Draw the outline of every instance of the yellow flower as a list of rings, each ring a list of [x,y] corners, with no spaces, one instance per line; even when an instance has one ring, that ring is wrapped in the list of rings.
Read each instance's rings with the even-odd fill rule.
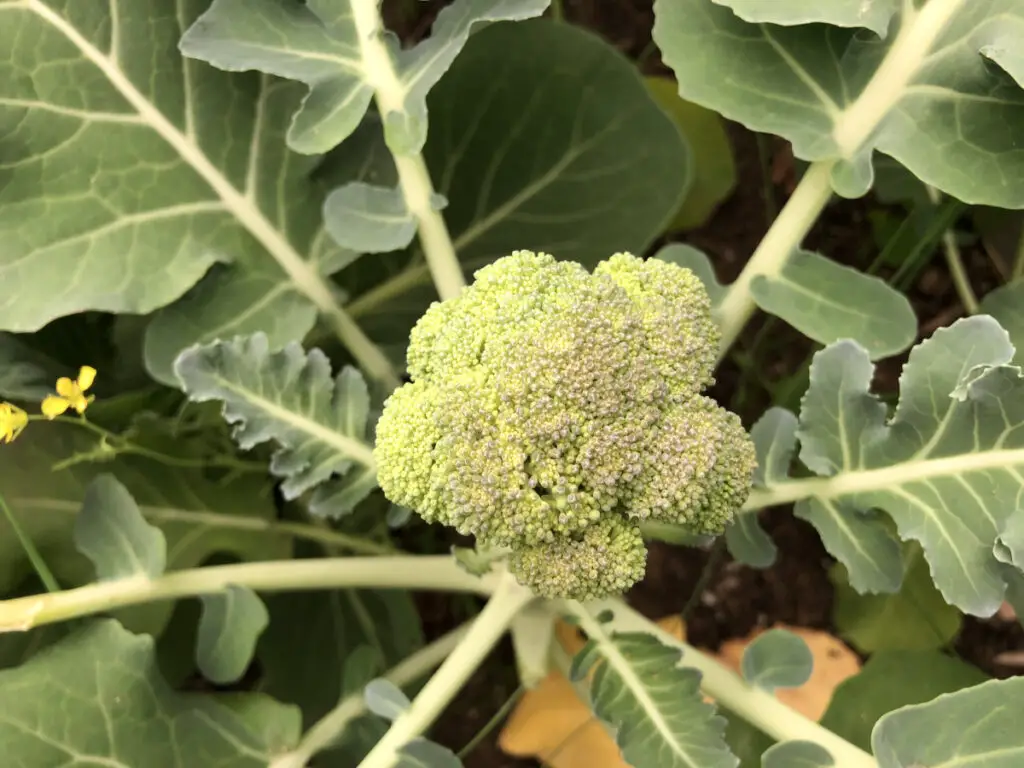
[[[48,419],[52,419],[62,414],[70,407],[80,414],[84,412],[89,404],[94,400],[94,395],[87,396],[83,393],[92,386],[96,376],[96,370],[89,366],[82,366],[76,381],[66,377],[61,377],[56,384],[57,395],[52,395],[45,398],[41,405],[42,412]]]
[[[10,403],[4,402],[0,404],[0,441],[7,443],[12,442],[21,432],[28,423],[28,416],[25,411]]]

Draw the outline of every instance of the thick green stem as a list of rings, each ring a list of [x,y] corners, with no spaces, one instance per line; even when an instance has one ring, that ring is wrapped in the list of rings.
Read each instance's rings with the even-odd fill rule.
[[[827,204],[832,194],[830,179],[833,163],[823,161],[811,165],[739,276],[729,287],[724,298],[716,311],[721,331],[719,359],[723,358],[755,311],[755,305],[751,295],[751,285],[757,277],[772,277],[779,274]]]
[[[367,711],[363,694],[361,690],[346,697],[307,731],[295,749],[273,760],[267,768],[303,768],[318,753],[336,743],[350,723]],[[441,664],[459,645],[469,630],[467,623],[437,639],[410,656],[386,673],[383,677],[397,686],[401,687],[411,684]]]
[[[332,558],[259,562],[197,568],[172,572],[155,579],[140,576],[89,585],[59,592],[0,601],[0,631],[21,631],[82,616],[105,612],[137,604],[176,599],[218,592],[230,585],[244,586],[264,592],[346,588],[412,589],[465,592],[488,595],[494,591],[494,577],[477,578],[462,570],[451,556],[408,556]]]
[[[436,196],[428,169],[421,153],[405,154],[393,152],[400,187],[407,208],[417,223],[419,238],[437,291],[443,301],[459,295],[465,286],[465,280],[446,224],[434,201]],[[361,50],[364,73],[373,90],[381,117],[406,112],[407,87],[400,77],[382,36],[383,24],[378,8],[379,0],[355,0],[350,4]]]
[[[359,768],[392,768],[398,763],[401,750],[412,740],[418,737],[430,726],[465,683],[504,634],[515,616],[536,598],[529,590],[519,585],[511,574],[504,573],[492,596],[458,646],[416,697],[409,709],[396,719],[389,730],[362,762]]]
[[[779,274],[830,198],[830,175],[836,160],[853,160],[877,128],[904,95],[907,87],[926,60],[939,36],[967,0],[930,0],[918,10],[910,0],[904,0],[900,29],[887,53],[869,82],[854,101],[835,116],[832,138],[836,147],[835,159],[818,161],[812,164],[738,278],[730,287],[717,312],[722,330],[720,360],[732,345],[753,313],[754,304],[750,296],[750,288],[754,278]]]
[[[701,675],[701,689],[719,704],[780,742],[796,740],[813,742],[825,748],[841,768],[878,768],[876,760],[872,756],[813,721],[789,708],[768,692],[749,684],[727,667],[665,631],[619,600],[604,600],[588,604],[583,612],[573,611],[578,615],[585,630],[589,627],[602,634],[617,632],[641,632],[653,635],[665,644],[683,650],[682,666],[698,670]],[[613,617],[610,622],[601,625],[592,617],[604,610],[611,610]]]

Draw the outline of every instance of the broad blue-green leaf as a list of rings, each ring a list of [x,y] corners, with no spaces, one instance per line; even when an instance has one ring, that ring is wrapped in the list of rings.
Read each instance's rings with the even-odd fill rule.
[[[829,476],[866,467],[863,450],[884,428],[886,406],[870,395],[869,390],[874,371],[867,355],[854,342],[839,342],[818,353],[812,362],[809,387],[802,400],[798,437],[801,444],[800,459],[809,468],[820,475]],[[859,592],[890,593],[899,589],[903,570],[900,548],[878,517],[869,510],[861,510],[844,498],[811,497],[796,504],[795,515],[811,523],[819,532],[827,550],[847,567],[849,583]]]
[[[954,657],[934,651],[883,651],[871,655],[859,673],[845,680],[837,687],[821,720],[822,725],[864,750],[871,750],[871,732],[877,720],[886,713],[907,705],[928,702],[941,694],[959,690],[984,682],[987,678],[980,670]]]
[[[222,400],[224,418],[234,426],[233,437],[244,450],[273,439],[279,445],[269,470],[283,479],[282,494],[290,500],[336,475],[373,468],[372,448],[366,443],[369,397],[365,382],[357,370],[348,366],[332,379],[329,360],[318,348],[305,353],[297,342],[271,353],[266,335],[260,334],[188,349],[176,360],[175,371],[192,401]]]
[[[113,4],[63,4],[40,2],[0,2],[0,49],[10,53],[0,61],[0,143],[5,169],[0,195],[0,271],[5,290],[0,302],[0,328],[30,332],[59,317],[91,310],[146,314],[186,296],[187,322],[178,315],[175,333],[165,331],[154,374],[167,373],[173,353],[208,334],[261,330],[293,336],[310,328],[328,287],[318,272],[341,249],[323,237],[319,209],[325,190],[309,175],[317,161],[288,152],[280,141],[291,110],[301,96],[301,87],[257,75],[235,77],[181,57],[176,47],[180,35],[201,10],[199,1],[182,2],[176,11],[155,0]],[[201,283],[200,300],[189,292],[214,264],[231,264]]]
[[[198,668],[208,680],[218,684],[236,683],[243,675],[251,662],[258,639],[269,623],[269,616],[265,606],[257,594],[247,587],[228,585],[223,591],[202,595],[201,599],[203,608],[197,634],[196,656]]]
[[[691,246],[680,243],[671,243],[664,246],[655,254],[656,258],[690,269],[700,278],[711,299],[713,307],[718,305],[725,293],[725,289],[718,281],[710,261],[706,254]]]
[[[656,766],[662,768],[735,768],[738,762],[728,749],[723,739],[725,721],[716,715],[713,707],[703,701],[699,690],[700,674],[694,670],[678,667],[683,653],[679,649],[666,646],[653,636],[642,633],[617,633],[599,643],[595,651],[599,655],[590,684],[592,705],[597,716],[611,725],[625,761],[633,766]]]
[[[961,613],[945,602],[933,583],[928,565],[921,553],[920,547],[912,545],[905,548],[905,571],[899,591],[892,594],[864,595],[851,588],[841,565],[837,564],[830,575],[835,586],[835,599],[832,616],[839,635],[864,654],[884,650],[927,650],[945,647],[959,632],[961,625]]]
[[[367,709],[377,715],[390,721],[394,721],[411,706],[411,702],[404,692],[391,682],[381,677],[368,683],[364,690],[364,696]]]
[[[807,682],[813,669],[814,659],[805,641],[797,635],[782,629],[771,629],[757,636],[744,650],[741,662],[741,670],[744,678],[749,682],[771,692],[778,688],[789,688],[798,687]]]
[[[966,765],[984,766],[988,768],[1016,768],[1024,757],[1024,731],[1020,728],[1019,703],[1024,693],[1024,678],[1014,678],[1007,680],[994,680],[952,693],[944,694],[926,703],[908,706],[886,714],[877,723],[872,733],[872,746],[880,768],[916,768],[923,765],[938,768]]]
[[[447,748],[422,738],[418,738],[407,744],[400,750],[397,768],[462,768],[462,764],[456,755]]]
[[[754,443],[757,461],[753,481],[756,486],[764,487],[786,479],[796,450],[796,432],[798,423],[795,415],[783,408],[771,408],[750,428],[750,436]],[[730,552],[736,560],[752,567],[763,568],[771,566],[776,561],[777,551],[775,544],[759,524],[757,514],[743,512],[736,515],[734,522],[726,531],[726,542]]]
[[[319,304],[325,304],[329,294],[339,303],[344,297],[331,285],[325,283],[323,293],[309,298],[304,291],[321,277],[333,274],[359,257],[354,251],[338,246],[326,233],[320,212],[326,188],[355,181],[389,185],[395,177],[394,163],[383,144],[378,126],[371,123],[360,127],[346,143],[322,162],[290,153],[283,144],[288,112],[298,103],[296,86],[264,77],[261,99],[256,105],[259,124],[252,127],[253,154],[284,169],[287,174],[258,194],[256,200],[280,231],[288,236],[298,254],[303,255],[312,273],[304,276],[301,262],[286,276],[277,262],[266,257],[238,260],[228,266],[216,266],[177,302],[156,312],[146,331],[144,353],[148,373],[165,385],[180,386],[173,372],[173,361],[182,350],[192,345],[257,332],[266,333],[274,349],[305,336],[314,325]],[[205,65],[193,61],[189,66],[205,70]]]
[[[518,248],[549,252],[559,258],[591,265],[617,251],[643,252],[662,232],[681,203],[691,175],[686,147],[677,129],[650,96],[634,65],[600,38],[582,29],[541,19],[511,24],[494,24],[473,34],[450,70],[429,95],[430,137],[423,152],[436,188],[447,200],[444,216],[466,275]],[[361,282],[368,288],[346,308],[374,338],[407,345],[409,329],[436,296],[423,257],[415,254],[382,280],[365,281],[365,275],[380,269],[373,259],[363,259],[339,275],[342,283]]]
[[[163,533],[145,520],[130,493],[113,475],[104,473],[95,477],[86,489],[81,511],[75,519],[74,538],[77,548],[91,560],[96,569],[98,581],[109,581],[138,576],[154,578],[163,574],[167,559],[167,546]]]
[[[649,76],[644,79],[648,90],[681,131],[689,146],[693,166],[692,183],[688,189],[683,203],[669,226],[669,232],[690,230],[704,225],[713,215],[721,203],[731,195],[737,183],[736,167],[731,144],[722,119],[718,114],[701,106],[685,101],[679,97],[677,85],[672,78],[661,76]]]
[[[459,0],[437,16],[431,37],[408,50],[399,51],[390,37],[383,37],[377,4],[357,9],[353,0],[335,3],[313,0],[304,4],[281,3],[276,0],[216,0],[181,40],[181,50],[187,55],[230,71],[258,70],[308,84],[310,91],[293,118],[287,143],[298,152],[325,153],[347,138],[363,118],[377,87],[387,101],[383,102],[408,113],[413,125],[405,125],[407,153],[418,151],[426,137],[426,96],[455,59],[475,24],[527,18],[541,14],[550,0]],[[391,61],[388,68],[370,54],[363,38],[372,36],[383,45]],[[388,75],[397,75],[397,82],[390,82]]]
[[[980,304],[980,312],[993,316],[1009,334],[1010,338],[1016,349],[1015,362],[1019,364],[1024,362],[1024,279],[1019,279],[994,290],[984,296]]]
[[[899,545],[886,529],[883,518],[873,511],[864,511],[843,499],[825,499],[813,497],[797,503],[794,508],[795,516],[808,522],[817,530],[827,551],[847,568],[847,577],[850,584],[858,593],[892,593],[899,589],[902,577],[902,564]]]
[[[75,547],[73,532],[89,484],[99,473],[110,473],[128,490],[146,521],[160,528],[167,543],[167,570],[176,570],[198,566],[215,553],[225,553],[247,560],[281,559],[291,556],[292,540],[260,531],[260,523],[277,517],[269,480],[250,474],[224,482],[212,482],[201,471],[171,467],[145,458],[124,456],[101,463],[80,463],[54,471],[53,464],[95,449],[95,438],[79,427],[61,423],[35,424],[10,445],[4,446],[0,489],[23,530],[31,537],[60,581],[69,587],[94,581],[96,569]],[[10,591],[30,569],[23,552],[8,524],[0,517],[0,590]],[[144,614],[148,619],[141,624],[132,621],[132,627],[157,632],[169,616],[173,603],[157,603],[131,610],[133,616]]]
[[[833,187],[843,196],[862,196],[871,184],[871,154],[875,149],[898,160],[923,181],[963,201],[1013,208],[1024,207],[1024,159],[1018,149],[1024,142],[1024,90],[1015,78],[1021,78],[1019,44],[1024,23],[1024,10],[1016,0],[935,0],[903,4],[884,40],[859,30],[816,23],[789,26],[745,21],[715,0],[656,0],[653,36],[667,65],[675,72],[681,97],[710,108],[757,131],[780,135],[791,141],[795,155],[802,160],[838,161],[832,172]],[[855,3],[773,2],[722,0],[762,21],[797,20],[785,11],[800,6],[820,20],[831,21]],[[884,5],[875,27],[889,12]]]
[[[114,620],[93,621],[18,667],[0,672],[0,736],[4,745],[5,761],[13,765],[36,766],[67,765],[140,766],[244,768],[265,768],[278,755],[295,746],[301,733],[299,716],[295,707],[281,705],[261,695],[231,696],[222,705],[216,697],[173,692],[160,675],[154,658],[152,637],[130,634]]]
[[[1024,515],[1014,515],[1006,523],[997,540],[995,547],[995,555],[1000,561],[1013,566],[1019,570],[1024,570]]]
[[[797,445],[797,435],[798,419],[793,413],[784,408],[772,407],[750,428],[750,435],[755,445],[757,464],[753,478],[754,484],[763,487],[785,480],[788,476]]]
[[[830,768],[836,764],[833,757],[825,748],[814,742],[802,741],[789,741],[774,745],[763,754],[762,768]]]
[[[412,240],[416,232],[417,224],[407,207],[401,190],[354,182],[345,185],[333,191],[327,198],[324,205],[324,213],[327,230],[334,241],[354,251],[365,253],[380,253],[405,248]]]
[[[886,357],[902,351],[911,345],[917,334],[916,316],[906,297],[879,278],[867,275],[811,252],[798,250],[792,254],[779,273],[771,276],[757,275],[750,285],[751,296],[760,308],[782,319],[812,340],[827,344],[843,339],[855,340],[868,350],[873,360]]]
[[[900,379],[899,403],[891,419],[883,423],[884,406],[867,390],[873,371],[866,351],[849,342],[838,343],[815,356],[811,383],[801,416],[801,460],[824,477],[806,481],[807,505],[826,521],[812,519],[825,538],[842,537],[843,548],[829,546],[850,571],[851,582],[858,590],[887,573],[897,559],[886,554],[882,526],[851,528],[850,521],[866,522],[862,515],[876,509],[891,517],[901,538],[921,543],[933,578],[945,601],[972,615],[989,616],[999,608],[1005,591],[1003,565],[992,550],[1011,517],[1022,513],[1018,503],[1021,473],[1024,465],[1024,381],[1018,368],[1008,364],[1015,354],[1006,332],[989,316],[976,316],[958,321],[912,349]],[[759,489],[754,489],[750,505],[757,508]]]
[[[316,488],[310,500],[309,507],[310,512],[317,516],[337,519],[349,514],[377,487],[375,467],[364,466],[347,473],[343,477],[329,480]]]
[[[781,25],[799,25],[817,22],[844,27],[865,27],[884,37],[892,18],[899,8],[901,0],[830,0],[824,3],[817,0],[771,0],[767,2],[760,0],[713,0],[719,4],[730,8],[741,18],[750,22],[765,22]]]

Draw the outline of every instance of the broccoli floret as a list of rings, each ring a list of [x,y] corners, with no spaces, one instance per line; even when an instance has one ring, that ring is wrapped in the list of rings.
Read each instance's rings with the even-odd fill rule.
[[[476,538],[480,544],[511,549],[510,566],[523,582],[546,596],[601,596],[623,591],[643,577],[645,554],[637,523],[649,519],[678,523],[703,533],[721,533],[749,492],[754,464],[753,447],[737,418],[698,393],[710,384],[719,339],[706,292],[692,271],[664,262],[618,253],[589,274],[582,266],[527,251],[518,251],[476,272],[476,281],[457,298],[432,305],[412,330],[407,357],[411,382],[392,393],[378,422],[375,453],[380,487],[391,500]],[[572,572],[571,556],[580,560],[580,570]]]
[[[588,600],[624,592],[644,577],[647,553],[639,528],[615,516],[603,518],[577,536],[559,537],[550,543],[513,549],[509,559],[510,569],[520,582],[542,597]]]

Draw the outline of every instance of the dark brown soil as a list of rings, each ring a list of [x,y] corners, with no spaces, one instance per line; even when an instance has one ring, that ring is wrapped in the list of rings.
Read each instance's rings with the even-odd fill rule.
[[[811,628],[830,628],[833,591],[826,573],[831,562],[815,531],[783,508],[763,513],[765,528],[779,547],[778,561],[764,572],[741,567],[724,557],[686,623],[690,642],[714,650],[725,640],[746,635],[754,628],[780,622]],[[767,229],[768,223],[784,202],[798,174],[784,142],[770,137],[759,138],[738,124],[727,125],[737,159],[739,182],[736,192],[704,227],[684,239],[709,254],[721,280],[728,283],[737,275]],[[472,739],[518,686],[509,643],[504,643],[447,710],[431,732],[433,738],[456,751]],[[664,72],[656,50],[649,49],[653,0],[562,0],[567,21],[595,30],[631,58],[641,58],[646,73]],[[632,604],[653,619],[681,612],[697,585],[709,554],[700,550],[656,544],[651,547],[646,580],[628,595]],[[877,253],[865,212],[877,202],[866,200],[833,202],[808,237],[806,245],[844,263],[863,266]],[[998,677],[1020,672],[1016,667],[995,661],[1000,653],[1024,648],[1024,633],[1016,621],[967,619],[954,649],[959,656]],[[963,313],[941,260],[933,260],[909,292],[925,336]],[[761,367],[764,379],[777,380],[801,365],[813,347],[779,322],[773,326],[772,354]],[[506,756],[496,747],[496,731],[465,759],[466,768],[512,768],[538,765]],[[434,637],[465,617],[453,617],[450,603],[444,597],[424,596],[420,603],[427,633]],[[400,2],[389,2],[393,24],[409,40],[428,32],[431,14],[446,3],[441,0],[421,3],[416,19],[394,13]],[[978,245],[964,253],[976,288],[983,292],[997,283],[992,263]],[[740,372],[728,362],[721,368],[713,395],[722,403],[733,404]],[[875,386],[882,391],[894,392],[902,358],[881,365]],[[748,425],[771,403],[765,391],[758,397],[746,398],[738,410]],[[757,316],[738,343],[747,345],[765,319]],[[768,184],[762,166],[768,168]]]

